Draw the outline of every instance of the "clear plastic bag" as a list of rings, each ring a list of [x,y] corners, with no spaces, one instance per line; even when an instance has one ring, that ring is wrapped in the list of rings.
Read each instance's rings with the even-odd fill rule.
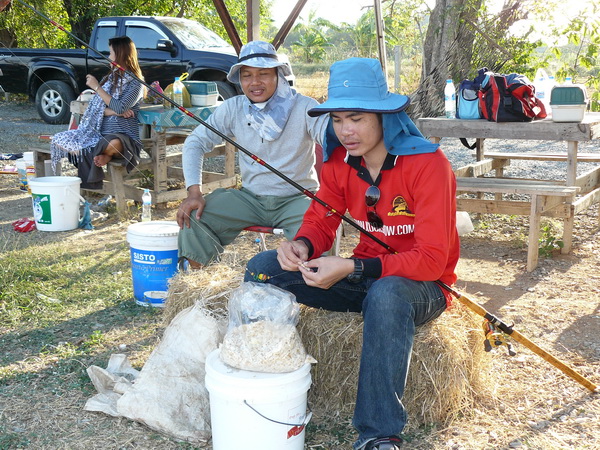
[[[307,355],[296,328],[298,322],[300,308],[293,294],[272,285],[246,282],[233,292],[229,302],[229,327],[222,344],[220,354],[223,362],[233,367],[245,370],[272,373],[294,372],[308,362],[315,362],[313,358]]]

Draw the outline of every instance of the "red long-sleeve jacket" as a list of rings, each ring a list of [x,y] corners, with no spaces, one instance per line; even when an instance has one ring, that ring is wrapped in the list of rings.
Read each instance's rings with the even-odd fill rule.
[[[380,173],[379,188],[382,196],[375,206],[375,211],[383,220],[383,229],[376,229],[367,222],[367,207],[365,201],[365,192],[370,185],[368,173],[361,158],[350,156],[343,147],[337,147],[323,167],[320,176],[321,186],[316,196],[341,214],[347,211],[358,224],[390,246],[395,252],[389,251],[363,233],[353,253],[354,257],[362,259],[365,269],[364,274],[371,277],[400,276],[420,281],[440,280],[451,286],[456,280],[455,268],[459,257],[459,240],[456,228],[456,181],[449,162],[440,149],[432,153],[402,156],[388,155]],[[320,255],[331,247],[341,218],[313,200],[304,217],[303,223],[295,237],[308,240],[312,248],[312,257]],[[445,293],[449,301],[451,294]]]

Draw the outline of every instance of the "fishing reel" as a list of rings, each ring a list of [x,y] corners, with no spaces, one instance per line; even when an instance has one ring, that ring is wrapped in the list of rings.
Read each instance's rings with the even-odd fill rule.
[[[510,342],[510,336],[504,332],[499,329],[496,325],[489,321],[490,320],[485,319],[482,325],[485,337],[484,346],[486,352],[490,352],[492,349],[497,348],[502,346],[506,346],[510,356],[514,356],[517,354],[512,349],[512,345]]]

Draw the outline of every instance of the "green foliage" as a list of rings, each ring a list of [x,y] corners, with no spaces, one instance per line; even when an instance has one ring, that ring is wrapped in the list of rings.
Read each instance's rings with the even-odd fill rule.
[[[554,236],[555,231],[554,227],[550,222],[541,227],[541,235],[539,241],[539,255],[546,258],[550,258],[553,256],[553,252],[558,249],[562,249],[565,243]]]
[[[29,438],[23,433],[18,433],[9,431],[4,425],[0,425],[0,449],[13,449],[26,448],[29,446],[30,442]]]
[[[100,305],[107,307],[132,297],[131,290],[128,248],[126,242],[112,244],[100,254],[93,252],[86,246],[67,245],[58,243],[45,246],[18,248],[18,242],[11,236],[11,245],[17,249],[4,251],[0,255],[0,326],[7,327],[30,324],[36,326],[45,326],[70,316],[72,306],[79,303],[90,308]]]
[[[293,27],[297,37],[290,45],[298,50],[296,53],[303,62],[311,63],[323,60],[327,48],[332,45],[326,36],[327,29],[335,27],[332,23],[323,19],[315,19],[315,11],[311,11],[306,22],[302,21]]]
[[[560,38],[553,41],[549,48],[549,53],[552,58],[555,78],[560,82],[567,76],[571,76],[575,83],[585,84],[590,100],[590,111],[600,111],[600,5],[596,2],[588,2],[586,7],[581,10],[578,15],[564,25],[551,26],[548,33],[551,36]]]
[[[182,17],[198,21],[228,41],[230,40],[211,0],[201,0],[181,3],[164,0],[142,3],[131,0],[123,0],[118,2],[106,1],[95,2],[93,9],[86,0],[36,0],[29,3],[40,12],[61,25],[68,31],[73,33],[85,42],[88,42],[95,20],[101,17],[125,15],[171,16]],[[0,16],[0,30],[5,29],[16,38],[13,47],[32,48],[72,48],[78,46],[70,37],[24,6],[16,2]],[[226,2],[231,17],[238,30],[243,42],[246,38],[246,3],[232,0]],[[271,0],[262,1],[260,3],[261,27],[266,30],[272,27],[270,17]]]

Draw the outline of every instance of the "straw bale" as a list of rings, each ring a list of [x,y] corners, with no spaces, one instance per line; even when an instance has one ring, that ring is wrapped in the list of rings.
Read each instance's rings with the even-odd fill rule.
[[[460,416],[468,415],[484,396],[487,389],[486,370],[490,360],[483,348],[483,335],[476,316],[460,304],[456,304],[433,322],[418,328],[414,342],[412,358],[403,403],[407,408],[410,420],[410,428],[433,422],[447,424]],[[315,409],[328,414],[352,414],[356,395],[362,340],[362,319],[360,314],[332,312],[302,307],[299,331],[307,351],[318,361],[312,371],[313,384],[309,396],[309,402]]]
[[[222,318],[227,316],[227,308],[228,294],[233,290],[239,287],[243,279],[242,271],[224,262],[212,264],[201,270],[182,272],[177,273],[170,281],[163,316],[164,322],[167,326],[179,312],[197,302],[201,302],[205,308],[216,316]]]
[[[408,429],[430,423],[448,424],[459,417],[467,416],[479,405],[489,392],[486,367],[490,364],[489,354],[484,351],[480,318],[456,302],[451,309],[431,323],[417,329],[403,403],[407,408],[410,420]],[[311,371],[313,383],[309,392],[309,403],[314,410],[327,415],[347,416],[352,414],[355,401],[362,341],[362,318],[360,314],[326,311],[302,306],[298,329],[307,352],[317,360]],[[214,264],[204,270],[178,274],[171,281],[164,313],[167,323],[180,311],[198,301],[204,302],[207,308],[225,319],[228,293],[240,286],[243,271],[224,264]]]

